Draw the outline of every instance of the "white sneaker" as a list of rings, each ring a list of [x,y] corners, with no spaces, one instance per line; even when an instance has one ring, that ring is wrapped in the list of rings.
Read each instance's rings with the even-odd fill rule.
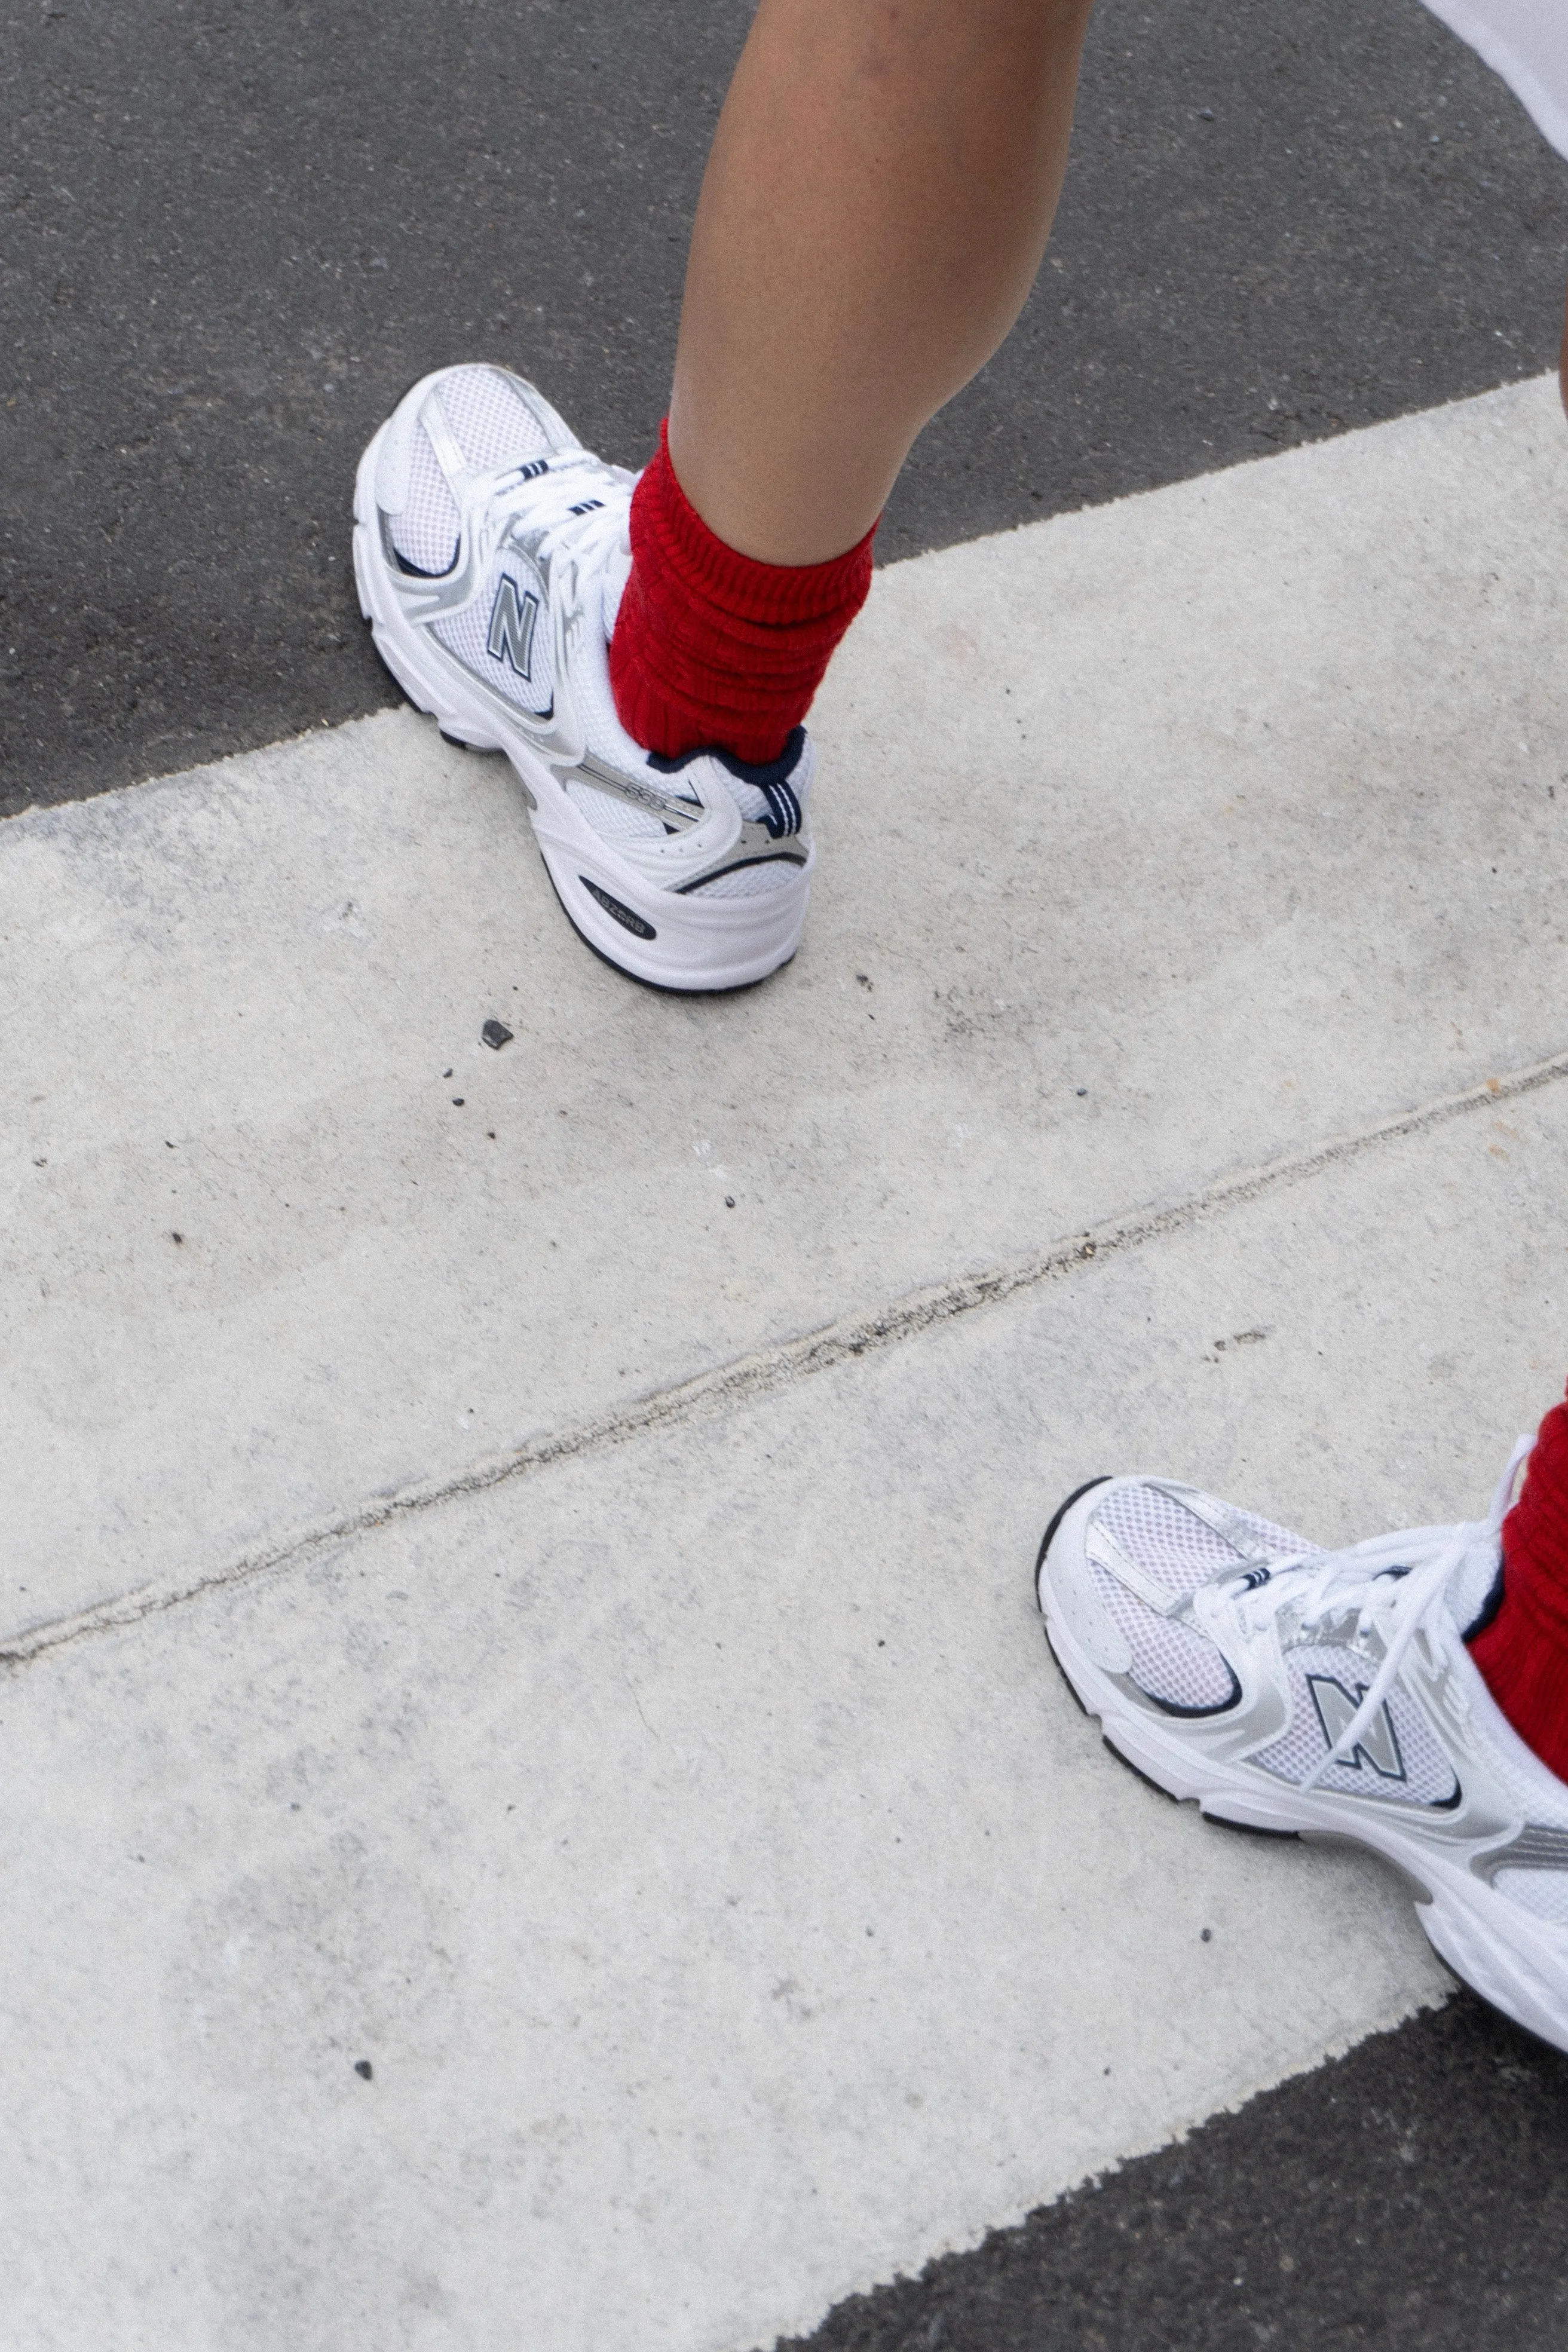
[[[499,366],[466,365],[436,372],[415,385],[369,444],[357,472],[353,548],[360,602],[382,658],[417,707],[434,714],[448,740],[506,753],[522,782],[545,866],[570,921],[595,951],[637,979],[683,992],[729,989],[762,980],[795,954],[804,923],[815,856],[805,814],[816,755],[803,728],[774,763],[752,767],[713,750],[669,761],[648,754],[619,726],[610,686],[606,648],[629,570],[628,511],[636,477],[591,456],[533,387]]]
[[[1409,1530],[1327,1553],[1254,1515],[1170,1479],[1128,1475],[1093,1482],[1061,1507],[1042,1544],[1036,1577],[1048,1642],[1071,1686],[1115,1753],[1161,1789],[1218,1821],[1262,1830],[1360,1843],[1395,1864],[1412,1888],[1427,1938],[1456,1972],[1493,2005],[1558,2047],[1568,2050],[1568,1790],[1518,1738],[1493,1701],[1462,1640],[1499,1592],[1501,1522],[1526,1442],[1521,1440],[1485,1522]]]

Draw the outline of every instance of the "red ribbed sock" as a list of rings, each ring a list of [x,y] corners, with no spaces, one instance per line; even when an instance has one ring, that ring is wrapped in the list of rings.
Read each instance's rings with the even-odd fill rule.
[[[752,764],[774,761],[807,711],[828,661],[869,591],[873,530],[847,552],[826,562],[799,566],[766,564],[735,551],[715,536],[687,499],[670,461],[665,425],[658,453],[639,481],[631,509],[632,572],[624,593],[610,647],[610,672],[617,711],[626,730],[646,749],[668,758],[712,746]]]
[[[1520,1497],[1503,1525],[1503,1599],[1495,1619],[1470,1643],[1471,1654],[1492,1695],[1516,1731],[1554,1774],[1568,1781],[1568,1402],[1548,1412],[1531,1453]]]

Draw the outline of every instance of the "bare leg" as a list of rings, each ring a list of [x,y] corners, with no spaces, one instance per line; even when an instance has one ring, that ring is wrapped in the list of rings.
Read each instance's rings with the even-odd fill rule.
[[[1040,264],[1065,171],[1079,54],[1091,0],[763,0],[719,124],[696,218],[669,419],[671,456],[682,488],[709,527],[731,547],[764,562],[803,565],[839,555],[869,530],[919,430],[994,352],[1016,318]]]

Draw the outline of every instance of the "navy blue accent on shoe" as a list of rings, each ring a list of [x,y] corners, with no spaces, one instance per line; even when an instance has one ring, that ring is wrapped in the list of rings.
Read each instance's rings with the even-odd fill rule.
[[[1226,1700],[1213,1706],[1192,1706],[1183,1705],[1163,1698],[1141,1685],[1136,1685],[1149,1700],[1164,1713],[1173,1717],[1196,1718],[1215,1716],[1233,1708],[1242,1697],[1242,1689],[1235,1672],[1227,1665],[1232,1689]]]
[[[657,929],[586,876],[580,876],[579,879],[593,898],[616,922],[641,940],[651,941],[658,937]]]
[[[770,783],[762,787],[769,811],[764,820],[770,835],[775,839],[800,832],[802,820],[799,803],[791,787],[784,783]]]
[[[797,726],[791,733],[780,755],[773,761],[754,764],[744,762],[719,745],[702,746],[678,757],[648,753],[648,764],[660,773],[674,774],[695,758],[714,757],[732,776],[766,793],[770,783],[788,782],[799,760],[805,742],[805,728]]]
[[[805,861],[803,855],[785,853],[770,853],[736,860],[721,869],[724,876],[755,866],[783,864],[803,865]],[[690,895],[700,890],[716,877],[710,875],[700,877],[698,881],[679,886],[675,895]]]
[[[457,562],[461,541],[454,545],[453,556],[448,565],[439,572],[427,572],[412,562],[393,544],[392,551],[400,571],[406,575],[421,578],[437,579],[446,578]]]
[[[1501,1609],[1505,1591],[1505,1578],[1504,1564],[1500,1553],[1499,1567],[1490,1590],[1479,1613],[1470,1624],[1462,1631],[1461,1639],[1468,1647],[1492,1624]]]

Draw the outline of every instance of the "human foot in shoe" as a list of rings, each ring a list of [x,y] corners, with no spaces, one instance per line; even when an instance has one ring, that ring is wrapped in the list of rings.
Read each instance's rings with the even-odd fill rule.
[[[1266,1520],[1172,1479],[1129,1475],[1097,1481],[1068,1499],[1047,1530],[1037,1565],[1037,1589],[1049,1645],[1073,1689],[1116,1753],[1158,1786],[1218,1821],[1286,1833],[1353,1839],[1395,1864],[1415,1892],[1422,1927],[1444,1959],[1487,2000],[1559,2048],[1568,2049],[1568,1790],[1519,1738],[1497,1706],[1464,1643],[1498,1587],[1502,1521],[1521,1454],[1517,1451],[1484,1522],[1408,1530],[1327,1553]]]
[[[366,447],[356,479],[353,550],[360,600],[383,660],[418,708],[433,714],[449,740],[506,753],[522,782],[543,862],[568,919],[591,948],[634,978],[678,991],[719,991],[764,979],[793,955],[802,934],[815,857],[805,814],[816,756],[804,729],[796,729],[778,761],[754,767],[711,749],[674,760],[651,757],[621,727],[611,694],[606,650],[630,565],[626,520],[635,477],[590,455],[535,389],[501,367],[475,364],[438,371],[414,386]]]

